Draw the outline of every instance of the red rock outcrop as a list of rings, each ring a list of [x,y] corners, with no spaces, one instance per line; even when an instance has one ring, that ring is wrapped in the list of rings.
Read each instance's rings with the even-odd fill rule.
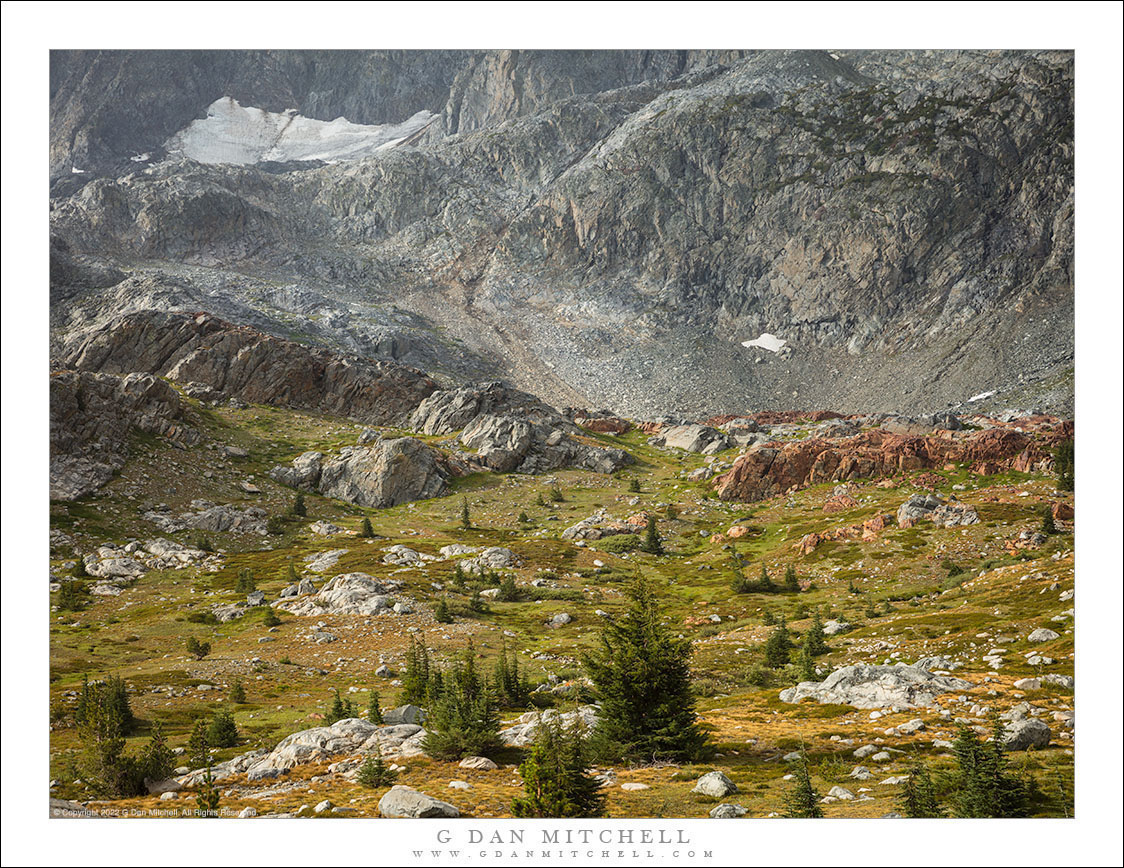
[[[731,469],[713,480],[712,484],[720,499],[754,502],[820,483],[879,478],[956,463],[966,463],[977,473],[991,473],[1006,469],[1027,471],[1048,469],[1053,464],[1048,444],[1062,438],[1066,430],[1072,433],[1072,423],[1055,420],[1055,427],[1048,435],[1032,435],[1007,428],[965,432],[940,431],[926,436],[897,435],[874,429],[849,438],[835,439],[816,438],[784,443],[775,442],[751,448],[737,459]]]

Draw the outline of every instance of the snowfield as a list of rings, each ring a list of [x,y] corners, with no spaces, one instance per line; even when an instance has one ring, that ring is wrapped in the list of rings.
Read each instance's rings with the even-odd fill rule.
[[[201,163],[251,164],[263,161],[321,160],[326,161],[355,160],[370,156],[383,149],[396,146],[422,130],[437,116],[424,109],[400,124],[366,125],[352,123],[343,117],[330,121],[321,121],[302,116],[293,109],[280,113],[269,112],[252,106],[245,107],[232,97],[224,97],[210,104],[205,118],[197,120],[165,142],[167,153],[181,155]]]
[[[758,348],[767,350],[774,353],[779,352],[787,343],[786,339],[781,339],[769,333],[764,333],[756,339],[744,341],[741,345],[747,348]]]

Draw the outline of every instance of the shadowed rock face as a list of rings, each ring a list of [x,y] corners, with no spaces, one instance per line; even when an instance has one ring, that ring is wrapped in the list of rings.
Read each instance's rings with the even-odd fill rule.
[[[142,284],[163,270],[200,298],[220,287],[238,315],[377,355],[424,344],[427,371],[453,371],[472,358],[473,378],[501,376],[559,406],[606,406],[636,416],[833,406],[845,411],[934,412],[996,390],[993,407],[1038,405],[1067,413],[1072,405],[1073,161],[1073,56],[1067,52],[497,52],[429,53],[266,53],[62,55],[52,61],[53,163],[60,170],[97,153],[108,168],[57,180],[51,206],[57,295],[75,315],[56,319],[56,331],[81,331],[98,310],[124,310],[130,296],[104,284],[120,271]],[[423,109],[442,113],[421,138],[354,163],[234,166],[158,160],[126,175],[115,163],[182,128],[222,95],[270,110],[363,123],[399,122]],[[780,354],[742,347],[743,340],[768,332],[787,342]],[[156,106],[175,87],[186,96]],[[323,330],[326,310],[341,326]]]
[[[127,460],[129,438],[134,429],[167,437],[183,445],[193,444],[200,439],[200,434],[189,426],[187,409],[174,389],[165,382],[151,375],[133,374],[121,376],[74,371],[61,371],[52,374],[50,380],[50,495],[52,499],[73,500],[93,492],[108,482]]]
[[[394,424],[402,421],[438,385],[419,371],[394,363],[352,357],[269,336],[204,314],[192,316],[151,311],[133,315],[77,339],[65,353],[67,365],[82,370],[121,373],[139,371],[157,374],[179,383],[200,383],[213,389],[219,396],[339,415],[374,424]]]
[[[903,472],[942,466],[947,463],[966,463],[978,472],[996,473],[1003,469],[1026,471],[1047,469],[1054,461],[1049,447],[1073,434],[1073,423],[1055,420],[1039,437],[1005,428],[968,432],[943,432],[937,435],[913,436],[890,434],[880,430],[867,431],[855,437],[838,440],[815,438],[783,444],[770,444],[751,448],[736,460],[728,472],[715,478],[711,485],[722,500],[758,501],[820,483],[884,477]]]

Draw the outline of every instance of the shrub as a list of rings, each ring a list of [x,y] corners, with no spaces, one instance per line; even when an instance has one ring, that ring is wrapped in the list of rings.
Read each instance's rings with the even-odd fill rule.
[[[525,511],[521,511],[517,517],[517,522],[521,524],[528,524],[532,521]]]
[[[675,504],[668,504],[666,511],[666,516],[669,521],[674,521],[678,519],[679,513],[678,509]]]
[[[512,575],[508,575],[502,581],[499,587],[499,592],[496,599],[502,602],[514,602],[518,600],[520,596],[519,590]]]
[[[280,536],[284,534],[286,527],[285,519],[281,516],[275,515],[268,518],[266,524],[266,533],[272,536]]]
[[[229,697],[232,702],[239,703],[246,703],[246,695],[244,687],[241,681],[240,681],[235,681],[231,688]]]
[[[551,487],[549,494],[550,500],[554,502],[564,502],[565,499],[559,486],[556,484]]]
[[[275,609],[271,606],[265,606],[266,611],[262,622],[265,627],[273,627],[280,626],[282,622]]]
[[[84,582],[78,580],[62,581],[56,602],[60,611],[79,611],[84,608],[89,599],[89,592]]]
[[[638,493],[641,491],[641,487],[639,479],[634,478],[629,482],[628,491],[634,493]]]
[[[291,508],[290,511],[293,516],[303,518],[307,516],[307,510],[303,493],[297,493]]]
[[[213,545],[209,538],[203,533],[198,533],[195,537],[193,543],[196,549],[209,553],[214,551]]]
[[[597,544],[600,549],[608,553],[616,554],[625,553],[637,550],[641,548],[641,538],[635,534],[618,534],[602,538]]]

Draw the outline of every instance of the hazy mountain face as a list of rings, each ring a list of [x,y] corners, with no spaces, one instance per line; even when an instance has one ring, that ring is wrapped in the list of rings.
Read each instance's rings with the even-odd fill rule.
[[[633,414],[738,412],[768,407],[932,411],[994,390],[993,402],[1066,411],[1072,408],[1073,310],[1073,57],[1067,52],[55,52],[51,59],[52,327],[56,351],[89,329],[141,308],[205,311],[287,337],[409,363],[452,381],[501,376],[560,405],[604,405]]]

